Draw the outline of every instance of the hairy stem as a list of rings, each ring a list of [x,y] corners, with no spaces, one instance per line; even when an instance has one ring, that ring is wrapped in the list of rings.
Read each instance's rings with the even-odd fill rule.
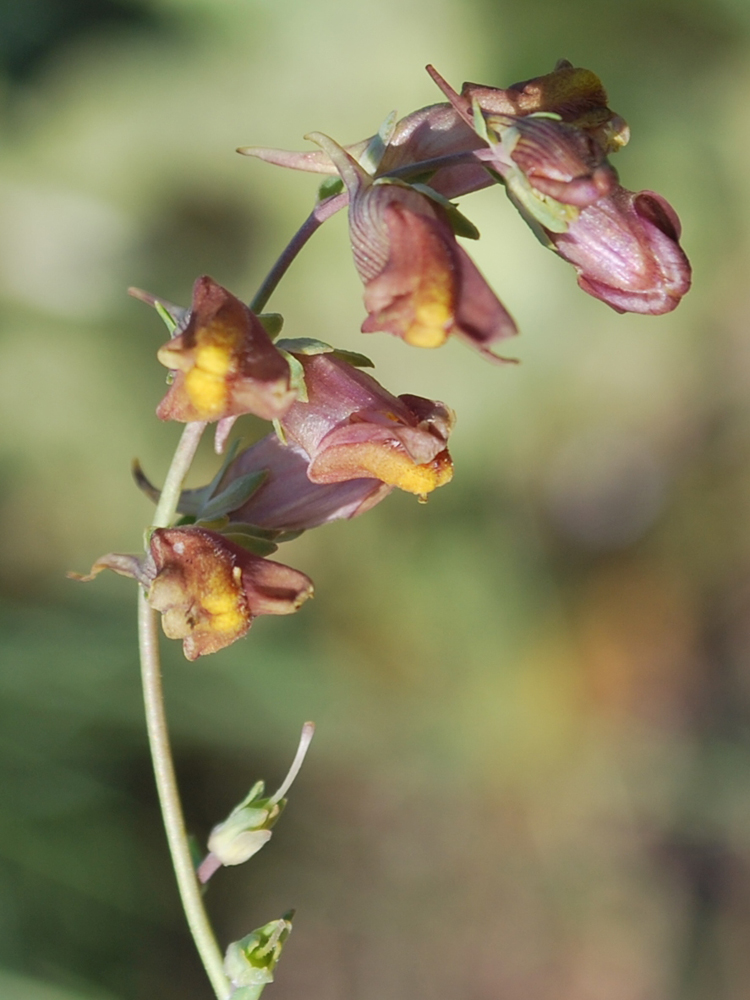
[[[257,314],[262,311],[291,264],[315,231],[329,218],[348,203],[348,194],[344,192],[326,199],[318,203],[279,257],[264,280],[250,304],[250,309]]]
[[[163,820],[182,903],[197,950],[218,1000],[227,1000],[233,991],[223,969],[223,958],[204,907],[189,847],[173,763],[164,705],[159,649],[159,638],[156,614],[148,604],[145,591],[139,587],[138,608],[139,642],[146,719],[150,748]],[[165,527],[170,524],[176,511],[182,485],[206,425],[202,423],[191,423],[186,425],[172,461],[154,519],[154,527]]]

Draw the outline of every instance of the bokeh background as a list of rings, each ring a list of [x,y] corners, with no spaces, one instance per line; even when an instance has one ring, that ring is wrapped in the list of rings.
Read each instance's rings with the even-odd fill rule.
[[[694,288],[675,314],[662,318],[621,316],[577,290],[572,269],[538,245],[497,188],[463,203],[484,236],[472,253],[521,325],[517,367],[493,369],[459,343],[422,353],[384,335],[361,337],[362,300],[340,216],[319,231],[271,303],[286,316],[288,336],[314,336],[369,353],[388,388],[443,399],[456,408],[455,481],[420,507],[412,496],[395,495],[361,520],[328,526],[289,544],[282,557],[316,579],[316,600],[291,619],[260,619],[244,642],[192,665],[165,642],[165,684],[189,826],[202,838],[259,777],[281,780],[305,718],[319,724],[312,751],[271,844],[247,866],[218,873],[207,899],[224,943],[296,906],[297,921],[270,994],[277,1000],[745,1000],[750,994],[750,7],[745,0],[58,0],[0,1],[0,495],[2,668],[0,678],[0,994],[7,1000],[200,1000],[211,995],[185,931],[158,815],[142,718],[131,583],[114,576],[83,588],[63,579],[105,551],[137,551],[151,508],[128,477],[134,455],[158,481],[179,433],[152,416],[165,382],[154,353],[165,333],[156,315],[124,294],[131,283],[186,304],[194,277],[206,272],[247,299],[314,199],[316,180],[236,156],[235,146],[253,143],[299,148],[314,128],[350,142],[372,133],[393,107],[403,113],[438,99],[422,66],[431,60],[454,85],[465,79],[501,86],[548,71],[561,56],[599,72],[634,137],[615,162],[627,187],[658,189],[678,208],[695,271]],[[205,483],[217,464],[207,447],[191,480]],[[250,441],[264,430],[248,418],[237,432]]]

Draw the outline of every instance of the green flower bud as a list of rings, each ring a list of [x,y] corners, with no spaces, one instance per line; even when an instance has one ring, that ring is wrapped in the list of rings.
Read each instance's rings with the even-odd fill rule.
[[[308,721],[303,727],[296,755],[284,782],[273,796],[264,797],[264,781],[257,781],[246,797],[235,808],[226,819],[212,830],[208,840],[209,853],[198,868],[197,873],[200,882],[205,884],[219,867],[238,865],[246,861],[259,851],[271,838],[271,831],[287,803],[285,796],[299,771],[314,733],[314,724]]]
[[[256,1000],[264,986],[273,981],[273,973],[280,956],[282,948],[291,931],[294,911],[290,911],[281,918],[270,922],[240,940],[231,944],[227,950],[224,965],[227,976],[237,989],[233,994],[233,1000]]]

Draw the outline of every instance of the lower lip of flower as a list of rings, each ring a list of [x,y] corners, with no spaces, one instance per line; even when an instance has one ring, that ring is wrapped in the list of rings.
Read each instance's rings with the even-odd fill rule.
[[[324,451],[317,457],[310,470],[310,479],[320,482],[335,482],[334,475],[342,479],[362,477],[375,478],[386,484],[416,495],[423,496],[451,481],[453,474],[452,462],[446,449],[430,462],[418,466],[402,448],[375,443],[362,443],[355,446],[334,446]]]

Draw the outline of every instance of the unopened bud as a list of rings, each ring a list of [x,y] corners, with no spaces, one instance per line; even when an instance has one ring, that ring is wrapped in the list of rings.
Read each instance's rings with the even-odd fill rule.
[[[204,884],[219,867],[241,865],[259,851],[271,839],[271,832],[286,804],[285,796],[301,767],[314,733],[314,723],[306,722],[303,727],[297,752],[285,780],[273,796],[264,797],[264,781],[257,781],[244,800],[238,804],[226,819],[212,830],[208,840],[209,853],[198,869],[198,878]]]
[[[240,940],[231,944],[227,950],[224,965],[226,974],[236,989],[232,996],[234,1000],[255,1000],[260,994],[264,986],[273,981],[273,973],[280,956],[282,948],[291,931],[294,911],[290,911],[281,918],[270,922]]]

